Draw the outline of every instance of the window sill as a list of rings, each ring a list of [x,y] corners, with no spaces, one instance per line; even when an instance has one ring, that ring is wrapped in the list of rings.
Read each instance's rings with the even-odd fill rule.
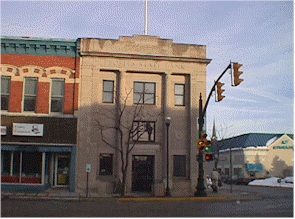
[[[132,141],[130,144],[134,143],[139,144],[160,144],[158,142],[152,141]]]
[[[114,182],[115,181],[115,177],[112,175],[100,175],[96,177],[96,180],[99,180],[105,182]]]

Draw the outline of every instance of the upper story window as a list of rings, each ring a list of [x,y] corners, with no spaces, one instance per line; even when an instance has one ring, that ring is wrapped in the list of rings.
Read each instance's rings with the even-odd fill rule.
[[[64,95],[65,83],[64,79],[54,79],[56,78],[52,79],[51,97],[51,112],[56,112],[63,113],[64,105]]]
[[[114,99],[114,81],[108,80],[104,80],[103,83],[103,103],[113,103]]]
[[[175,105],[178,106],[184,106],[185,104],[185,85],[183,84],[175,84]]]
[[[133,125],[132,136],[133,140],[136,141],[145,141],[154,142],[155,140],[155,122],[147,121],[134,121]]]
[[[38,79],[36,78],[25,78],[24,98],[24,111],[32,111],[34,112],[36,108],[37,90]]]
[[[10,84],[11,80],[10,77],[6,77],[2,76],[1,79],[1,110],[8,110],[9,103],[10,89]]]
[[[156,84],[157,83],[149,82],[134,82],[134,103],[136,104],[140,103],[145,104],[149,104],[154,105],[155,103]]]

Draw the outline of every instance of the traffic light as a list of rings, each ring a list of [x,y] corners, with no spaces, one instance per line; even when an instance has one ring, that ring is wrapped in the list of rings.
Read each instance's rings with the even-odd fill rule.
[[[205,154],[205,160],[208,161],[213,161],[213,154]]]
[[[205,157],[205,161],[212,161],[213,159],[213,155],[211,151],[211,141],[207,140],[205,140],[205,153],[206,151]]]
[[[207,152],[211,152],[211,141],[207,140],[205,142],[205,151]]]
[[[221,101],[224,97],[225,98],[226,97],[221,94],[225,91],[225,90],[221,88],[224,84],[224,83],[219,82],[216,84],[217,88],[217,102]]]
[[[233,63],[234,73],[234,86],[237,86],[244,80],[239,78],[242,73],[243,75],[243,72],[239,71],[239,68],[242,67],[242,64],[237,63]]]
[[[207,135],[204,133],[201,135],[201,137],[198,142],[198,146],[199,150],[203,150],[205,146],[205,143]]]

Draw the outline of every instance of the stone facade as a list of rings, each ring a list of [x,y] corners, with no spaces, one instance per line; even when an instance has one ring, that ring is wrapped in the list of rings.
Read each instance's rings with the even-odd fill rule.
[[[99,125],[103,123],[105,127],[114,125],[119,117],[119,106],[126,106],[131,115],[138,104],[135,103],[136,95],[135,83],[153,87],[153,100],[147,104],[142,104],[142,109],[139,116],[142,121],[154,122],[154,139],[138,141],[129,155],[129,162],[127,174],[127,193],[145,190],[136,184],[139,179],[134,169],[138,163],[137,159],[142,160],[147,158],[151,160],[150,166],[152,169],[150,173],[152,185],[152,193],[157,196],[164,194],[166,182],[167,148],[167,132],[165,124],[165,117],[171,117],[171,123],[169,130],[169,186],[172,190],[172,195],[180,195],[193,194],[197,185],[198,167],[196,162],[198,133],[197,126],[199,95],[206,96],[206,66],[212,61],[206,58],[206,47],[197,45],[177,44],[172,41],[151,36],[133,36],[131,37],[122,37],[118,40],[81,38],[81,58],[80,62],[81,74],[81,88],[78,118],[77,187],[78,191],[86,189],[86,165],[91,163],[91,171],[89,175],[89,189],[93,192],[103,195],[114,193],[118,180],[121,176],[120,171],[120,153],[102,141]],[[107,175],[101,174],[102,164],[101,158],[103,154],[108,154],[113,157],[112,174]],[[109,103],[104,103],[104,85],[105,81],[113,82],[113,101]],[[112,130],[103,134],[112,145],[119,147],[119,136],[116,131]],[[184,94],[179,95],[184,99],[183,104],[176,104],[176,85],[184,86]],[[184,173],[177,173],[176,155],[181,155]],[[126,126],[132,126],[133,120],[124,115],[123,119]],[[126,145],[128,138],[124,134],[123,144]]]

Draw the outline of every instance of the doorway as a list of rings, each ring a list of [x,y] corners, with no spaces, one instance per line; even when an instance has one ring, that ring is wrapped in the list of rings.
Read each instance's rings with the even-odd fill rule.
[[[56,155],[55,164],[54,185],[57,186],[69,186],[69,182],[70,166],[70,160],[71,160],[69,155]]]
[[[133,155],[132,158],[132,192],[151,192],[154,179],[154,155]]]

